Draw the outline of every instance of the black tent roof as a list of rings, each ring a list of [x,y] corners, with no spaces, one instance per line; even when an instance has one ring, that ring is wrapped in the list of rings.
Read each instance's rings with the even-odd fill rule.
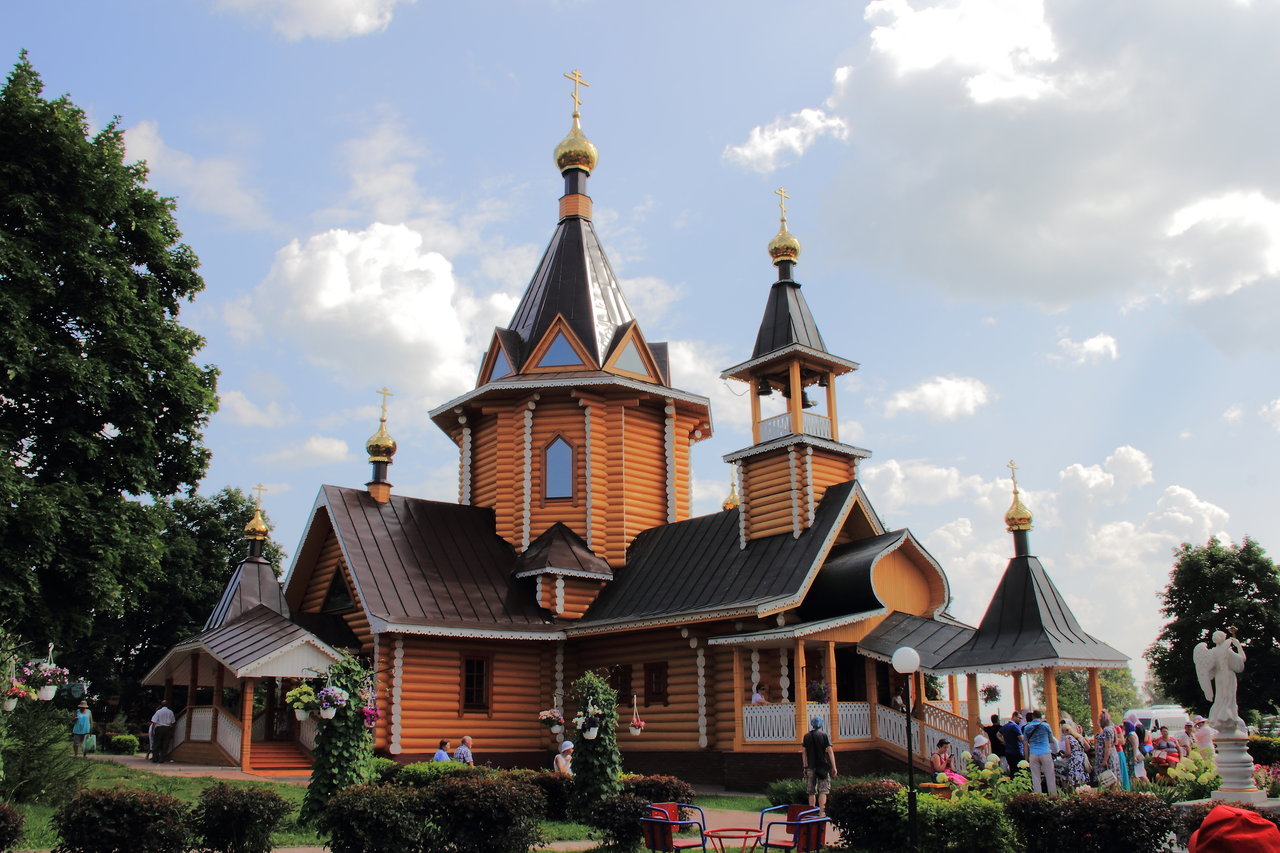
[[[517,578],[531,576],[546,572],[593,578],[606,581],[612,578],[613,572],[607,561],[595,554],[583,538],[562,522],[558,521],[535,539],[517,559],[515,574]]]
[[[1010,561],[979,627],[970,640],[950,654],[935,668],[957,672],[1003,672],[1052,666],[1097,667],[1120,667],[1128,661],[1128,657],[1084,631],[1036,556],[1015,556]]]
[[[827,351],[819,330],[802,293],[800,284],[787,278],[773,283],[757,337],[752,358],[758,358],[785,347],[798,344],[821,352]]]
[[[221,598],[203,628],[209,630],[222,626],[261,605],[286,618],[290,616],[281,585],[269,563],[260,557],[250,556],[241,561],[237,566],[227,584]]]

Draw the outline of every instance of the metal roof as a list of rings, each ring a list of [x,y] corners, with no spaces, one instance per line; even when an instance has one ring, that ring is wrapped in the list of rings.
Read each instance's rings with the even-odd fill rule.
[[[776,281],[772,286],[759,329],[752,358],[759,358],[789,345],[798,344],[825,353],[826,349],[820,332],[803,295],[800,283],[787,279]]]
[[[556,522],[533,541],[517,560],[516,577],[525,577],[545,572],[556,573],[566,573],[580,577],[589,577],[605,581],[613,578],[613,572],[607,561],[595,554],[584,539],[562,522]]]
[[[260,557],[247,557],[238,564],[227,584],[221,598],[204,626],[206,630],[220,626],[235,619],[259,605],[264,605],[288,618],[289,610],[284,600],[282,587],[270,565]]]
[[[827,619],[853,612],[869,611],[884,607],[873,588],[872,571],[879,559],[896,550],[910,536],[909,531],[899,530],[834,547],[830,551],[799,610],[800,617],[806,620]]]
[[[912,646],[920,655],[922,669],[935,670],[952,652],[969,641],[974,632],[973,628],[959,623],[938,620],[895,611],[858,643],[858,650],[866,656],[888,662],[896,650],[903,646]]]

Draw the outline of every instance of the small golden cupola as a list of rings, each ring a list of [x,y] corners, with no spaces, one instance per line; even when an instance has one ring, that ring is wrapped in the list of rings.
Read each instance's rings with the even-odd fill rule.
[[[792,275],[800,253],[800,242],[788,229],[785,189],[778,189],[780,215],[779,230],[768,245],[768,254],[777,269],[750,359],[723,372],[720,378],[737,380],[748,384],[752,424],[752,446],[723,457],[738,468],[741,492],[741,541],[744,547],[749,540],[786,533],[797,537],[813,522],[817,506],[828,486],[855,479],[857,461],[870,455],[868,451],[840,443],[834,380],[858,368],[856,363],[829,353],[799,284]],[[779,391],[783,402],[768,413],[761,398],[772,398]],[[815,400],[809,396],[810,388],[824,392]]]
[[[258,558],[262,557],[265,542],[268,538],[269,532],[261,511],[261,494],[267,488],[259,483],[255,488],[256,495],[254,515],[244,528],[245,538],[250,544],[250,558]]]
[[[380,421],[378,429],[367,441],[365,446],[372,466],[372,478],[367,485],[370,496],[380,503],[385,503],[389,501],[392,484],[387,479],[388,469],[398,448],[396,442],[387,430],[387,398],[394,395],[385,387],[376,392],[382,396]]]
[[[722,505],[723,510],[729,510],[737,508],[740,505],[741,501],[737,488],[736,477],[731,474],[730,485],[730,489]]]
[[[1017,465],[1011,460],[1007,466],[1011,470],[1013,498],[1011,504],[1005,515],[1005,520],[1008,531],[1014,535],[1016,557],[1029,555],[1027,533],[1031,530],[1033,517],[1031,512],[1021,500],[1016,477]]]

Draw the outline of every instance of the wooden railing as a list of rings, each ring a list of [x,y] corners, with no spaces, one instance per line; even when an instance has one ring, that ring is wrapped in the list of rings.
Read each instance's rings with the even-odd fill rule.
[[[766,441],[792,434],[790,412],[760,421],[760,441]],[[802,416],[802,433],[828,439],[832,437],[831,423],[829,417],[804,412]]]
[[[924,708],[924,723],[947,734],[952,739],[964,745],[968,740],[968,719],[951,713],[936,705],[926,704]]]
[[[216,742],[232,758],[238,762],[241,754],[241,727],[238,719],[223,708],[212,706],[197,706],[186,709],[177,716],[172,747],[176,747],[183,742],[202,743]],[[187,722],[190,718],[190,737],[187,736]],[[217,719],[216,734],[214,724],[215,717]]]
[[[239,763],[241,758],[242,730],[239,720],[223,709],[218,708],[217,739],[218,745],[234,760]]]
[[[767,703],[742,706],[742,729],[744,742],[795,742],[798,737],[796,730],[796,709],[793,703]],[[839,702],[837,706],[837,738],[843,740],[870,738],[870,706],[864,702]],[[807,706],[809,716],[821,719],[825,730],[832,731],[828,705],[815,703]]]

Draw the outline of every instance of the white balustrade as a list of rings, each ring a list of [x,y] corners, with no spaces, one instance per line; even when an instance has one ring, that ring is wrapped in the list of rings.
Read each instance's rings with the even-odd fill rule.
[[[783,437],[792,433],[790,412],[760,421],[760,441],[766,441]],[[829,417],[804,412],[802,416],[802,430],[803,434],[829,439],[831,438],[831,425]]]
[[[750,742],[771,741],[796,741],[796,714],[795,705],[788,703],[765,703],[742,706],[742,731],[744,741]]]
[[[212,728],[214,716],[214,709],[210,706],[202,706],[188,709],[191,722],[190,735],[189,740],[193,742],[210,742],[212,738]]]
[[[958,766],[960,753],[967,747],[964,739],[957,743],[954,735],[926,724],[922,727],[924,731],[924,741],[923,754],[930,755],[936,750],[938,742],[944,738],[952,744],[951,754],[956,757],[955,762]]]
[[[870,726],[870,704],[865,702],[839,702],[837,708],[839,723],[838,736],[840,740],[863,739],[871,737]]]
[[[224,710],[218,708],[217,743],[238,765],[241,758],[242,729],[239,720]]]
[[[173,736],[170,745],[171,750],[175,748],[185,740],[187,712],[185,710],[176,717]]]
[[[905,750],[907,746],[907,723],[905,713],[878,704],[876,708],[878,737]]]
[[[924,723],[937,729],[946,732],[951,739],[957,739],[962,744],[968,742],[968,722],[966,718],[955,715],[944,709],[932,704],[925,704],[924,709]]]
[[[318,722],[315,714],[311,714],[298,723],[298,740],[308,751],[314,751],[315,747],[316,736],[318,728]]]

